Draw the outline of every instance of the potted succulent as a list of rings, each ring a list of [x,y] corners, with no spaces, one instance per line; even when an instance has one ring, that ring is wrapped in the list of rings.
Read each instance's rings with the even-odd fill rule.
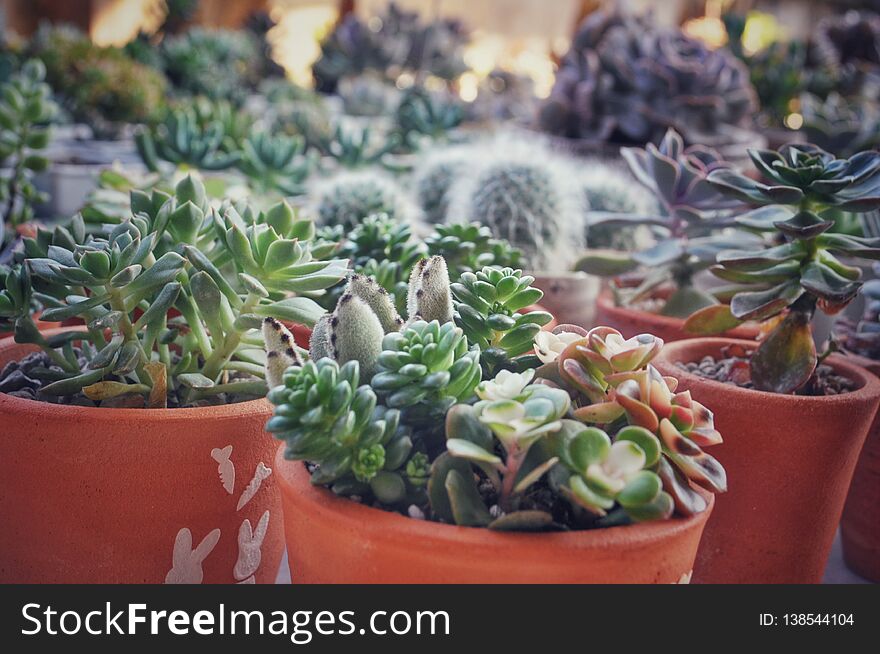
[[[864,445],[854,473],[841,520],[841,534],[844,558],[849,567],[863,577],[880,583],[880,534],[877,529],[880,519],[880,485],[876,484],[880,472],[880,423],[876,418]],[[880,296],[880,287],[876,278],[877,268],[875,264],[875,278],[865,283],[862,292],[866,303],[864,312],[858,323],[843,317],[837,322],[835,335],[838,344],[850,360],[880,377]]]
[[[579,271],[612,278],[611,285],[597,300],[596,320],[630,336],[647,331],[670,341],[686,338],[683,320],[698,309],[708,306],[719,306],[726,297],[724,288],[706,290],[699,288],[695,277],[713,264],[718,253],[727,249],[760,245],[760,239],[741,230],[732,230],[734,211],[743,204],[737,199],[726,198],[706,180],[713,171],[730,168],[713,149],[697,146],[684,147],[681,135],[669,129],[658,146],[649,143],[645,148],[622,148],[621,153],[637,180],[655,195],[660,211],[645,215],[610,213],[593,213],[589,226],[615,226],[622,227],[649,226],[662,233],[657,242],[640,251],[626,252],[603,249],[587,250],[575,266]],[[739,336],[752,337],[754,330],[740,329]]]
[[[813,145],[789,145],[778,151],[749,152],[766,184],[726,169],[712,173],[709,179],[718,190],[758,207],[737,217],[744,226],[773,233],[775,244],[761,249],[722,251],[712,272],[741,286],[729,304],[704,308],[690,317],[685,327],[696,333],[722,332],[746,320],[770,321],[761,343],[709,337],[671,343],[657,364],[662,373],[679,377],[680,386],[711,399],[719,427],[738,436],[719,448],[738,492],[719,504],[717,518],[706,534],[695,572],[697,580],[720,582],[818,582],[821,578],[856,461],[880,400],[880,385],[871,374],[827,351],[818,355],[810,324],[815,312],[837,313],[859,294],[861,270],[839,259],[880,258],[880,240],[829,232],[837,211],[865,212],[879,206],[880,155],[867,151],[841,160]]]
[[[209,211],[203,184],[186,176],[173,193],[132,191],[130,217],[97,236],[88,235],[81,219],[24,241],[25,261],[7,274],[0,298],[0,316],[14,323],[15,336],[0,342],[0,410],[5,425],[0,443],[0,506],[14,528],[0,534],[0,578],[5,582],[32,582],[273,583],[283,551],[278,488],[271,469],[275,446],[262,429],[271,410],[265,399],[262,318],[269,316],[310,326],[322,314],[319,306],[307,296],[335,283],[345,274],[344,260],[320,260],[321,249],[312,250],[313,225],[282,203],[262,213],[228,206]],[[39,301],[48,320],[80,319],[81,327],[41,332],[33,322],[33,300]],[[287,334],[285,351],[295,356],[295,345]]]
[[[408,289],[408,321],[400,318],[386,294],[369,277],[353,277],[334,310],[316,323],[308,361],[268,372],[275,412],[266,428],[284,441],[274,464],[282,485],[289,558],[293,583],[360,582],[482,583],[587,582],[671,583],[689,580],[694,552],[714,501],[708,492],[694,490],[691,481],[716,492],[725,488],[723,468],[701,448],[721,441],[707,410],[685,393],[674,393],[674,381],[662,378],[650,364],[663,342],[646,334],[627,341],[612,329],[560,326],[551,334],[515,310],[541,295],[520,271],[491,266],[463,276],[450,286],[445,260],[437,256],[422,260],[415,268]],[[278,359],[270,349],[267,361]]]

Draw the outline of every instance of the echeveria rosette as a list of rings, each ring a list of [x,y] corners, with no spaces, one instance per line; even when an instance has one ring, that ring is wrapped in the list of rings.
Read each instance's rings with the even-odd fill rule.
[[[378,359],[378,371],[369,382],[388,407],[402,410],[405,424],[431,431],[442,425],[443,417],[454,404],[471,398],[477,385],[481,381],[480,351],[478,346],[470,346],[462,330],[450,322],[444,323],[414,320],[403,331],[386,334],[381,345],[382,351]]]
[[[506,367],[522,368],[527,365],[537,363],[531,358],[522,358],[532,350],[535,336],[553,317],[545,311],[520,312],[543,298],[543,292],[531,286],[535,279],[511,268],[487,267],[474,273],[465,273],[450,287],[453,292],[456,324],[463,329],[469,342],[479,346],[482,353],[481,360],[485,373],[490,376],[499,369]]]
[[[811,378],[818,361],[809,323],[817,307],[828,315],[838,313],[857,296],[861,288],[861,270],[838,259],[880,259],[880,239],[830,233],[837,211],[864,213],[880,208],[880,153],[864,152],[841,160],[813,145],[787,145],[779,151],[750,151],[751,158],[768,183],[760,182],[729,170],[711,174],[709,179],[719,190],[759,207],[736,218],[743,227],[776,234],[783,242],[768,248],[753,250],[733,250],[719,253],[713,274],[734,284],[730,307],[709,307],[690,316],[685,327],[694,333],[711,333],[726,330],[746,320],[764,321],[784,314],[751,357],[751,379],[756,389],[780,393],[794,392]]]
[[[880,110],[877,106],[876,102],[864,97],[847,98],[835,92],[830,94],[823,101],[811,94],[803,94],[800,99],[801,110],[804,120],[802,129],[808,142],[815,144],[829,152],[833,152],[840,157],[847,157],[861,151],[875,149],[880,145]]]
[[[529,384],[533,371],[522,374],[503,371],[494,379],[483,382],[476,390],[481,399],[475,405],[457,404],[446,415],[446,452],[435,461],[428,491],[434,513],[443,520],[465,526],[486,526],[497,529],[544,529],[554,524],[552,515],[543,510],[523,509],[523,498],[528,490],[558,463],[559,459],[552,454],[550,447],[534,447],[561,429],[570,405],[570,398],[565,391],[544,385]],[[487,479],[501,515],[494,518],[478,489],[473,471],[480,471]]]
[[[660,440],[662,456],[652,469],[662,478],[665,491],[672,496],[678,513],[688,515],[702,511],[706,505],[705,500],[689,486],[689,481],[713,492],[725,492],[726,476],[720,463],[701,449],[721,442],[721,435],[715,430],[712,412],[692,398],[689,391],[675,393],[676,379],[663,377],[650,363],[662,347],[663,341],[646,333],[626,340],[616,330],[606,327],[596,327],[586,337],[569,345],[558,358],[554,369],[541,368],[539,373],[547,383],[559,385],[573,393],[574,400],[571,415],[579,421],[605,429],[611,434],[627,425],[643,428]]]
[[[238,151],[228,152],[224,150],[224,131],[222,123],[214,122],[205,125],[201,124],[194,110],[188,107],[169,110],[163,122],[152,128],[142,128],[136,135],[135,140],[138,151],[144,164],[150,171],[159,172],[162,160],[178,167],[209,171],[226,170],[236,165],[242,156]]]
[[[414,85],[403,94],[395,113],[396,128],[400,138],[400,142],[412,149],[418,149],[424,140],[438,141],[446,137],[450,131],[459,126],[464,118],[464,107],[451,96],[443,96],[433,93],[418,85]]]
[[[307,461],[315,465],[312,475],[312,483],[331,487],[336,492],[347,495],[371,493],[384,504],[398,504],[406,498],[408,491],[405,481],[405,469],[412,450],[412,441],[400,423],[398,412],[378,405],[376,395],[368,385],[360,385],[359,367],[355,360],[340,366],[333,360],[326,358],[290,368],[284,373],[283,384],[269,391],[268,398],[275,406],[273,417],[268,422],[265,429],[286,443],[285,455],[287,459]]]
[[[738,200],[727,198],[706,180],[713,171],[729,169],[729,165],[712,149],[700,146],[685,147],[680,135],[670,128],[658,146],[649,143],[645,148],[623,148],[621,152],[636,179],[654,194],[661,211],[655,215],[593,214],[590,225],[649,226],[663,233],[657,243],[644,250],[636,252],[621,252],[610,250],[588,250],[577,264],[578,270],[605,276],[617,276],[641,268],[647,271],[634,288],[620,288],[616,290],[619,302],[628,304],[651,297],[661,286],[672,283],[675,289],[660,311],[663,316],[686,317],[699,308],[717,304],[718,300],[710,294],[694,287],[692,279],[696,273],[712,265],[718,252],[732,248],[756,245],[756,239],[745,233],[732,233],[728,228],[733,225],[733,211],[743,204]]]
[[[259,194],[279,193],[285,196],[298,196],[306,193],[306,180],[317,166],[317,158],[312,151],[305,155],[305,142],[302,137],[260,132],[253,132],[243,141],[241,158],[237,163],[239,170],[248,178],[250,186]]]

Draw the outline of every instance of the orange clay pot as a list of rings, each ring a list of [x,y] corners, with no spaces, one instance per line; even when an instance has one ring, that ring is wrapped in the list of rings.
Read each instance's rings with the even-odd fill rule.
[[[4,527],[0,531],[0,583],[237,583],[274,583],[284,548],[280,494],[274,472],[252,486],[252,480],[266,475],[278,443],[263,430],[272,407],[264,400],[206,408],[164,409],[124,409],[63,406],[0,395],[0,513]],[[0,368],[34,350],[7,338],[0,342]],[[235,477],[224,463],[224,482],[217,470],[228,446]]]
[[[611,290],[605,290],[599,295],[597,302],[595,324],[614,328],[627,338],[643,333],[650,333],[668,342],[692,338],[694,336],[684,331],[684,320],[616,305]],[[729,331],[724,335],[734,338],[753,340],[757,337],[759,327],[755,324],[746,324]]]
[[[694,517],[589,531],[532,534],[495,532],[486,529],[459,527],[405,517],[399,514],[365,506],[312,485],[303,462],[285,460],[283,443],[275,458],[275,468],[281,486],[290,570],[293,583],[672,583],[688,582],[700,537],[712,508],[712,498],[706,511]]]
[[[715,424],[725,440],[711,452],[727,470],[729,492],[718,497],[716,511],[702,541],[695,568],[694,581],[698,583],[817,583],[821,580],[859,453],[880,402],[880,381],[871,374],[837,356],[826,360],[838,373],[855,382],[858,390],[837,396],[811,397],[772,394],[708,380],[682,370],[675,363],[699,361],[707,355],[719,357],[723,347],[733,344],[755,347],[753,342],[720,338],[702,338],[679,341],[666,345],[654,363],[661,373],[679,379],[678,391],[690,390],[696,399],[714,413]]]
[[[848,567],[861,576],[874,582],[880,583],[880,414],[875,419],[862,449],[852,480],[841,520],[841,534],[844,559]],[[880,363],[860,356],[848,354],[847,359],[869,371],[876,376],[880,376]]]

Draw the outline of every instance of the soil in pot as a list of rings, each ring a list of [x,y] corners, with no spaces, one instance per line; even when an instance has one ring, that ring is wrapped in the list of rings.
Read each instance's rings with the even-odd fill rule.
[[[707,496],[709,509],[693,517],[592,530],[544,533],[502,533],[485,529],[460,527],[405,517],[397,513],[369,507],[312,485],[304,463],[284,459],[284,444],[277,451],[274,468],[281,484],[291,577],[294,583],[675,583],[689,579],[700,536],[710,514],[713,500]]]
[[[666,316],[641,308],[634,308],[616,305],[612,291],[605,289],[598,297],[596,305],[596,312],[594,324],[612,327],[621,332],[626,339],[641,333],[650,333],[668,342],[692,338],[693,334],[684,331],[684,319]],[[758,333],[758,326],[754,324],[745,324],[725,334],[731,338],[754,339]]]
[[[755,347],[753,342],[719,338],[701,338],[668,343],[654,363],[661,373],[679,379],[678,391],[690,391],[714,412],[715,425],[725,440],[712,451],[728,472],[729,491],[718,498],[714,516],[705,532],[695,565],[694,581],[706,583],[818,583],[821,579],[858,455],[880,402],[880,382],[870,374],[835,355],[826,360],[832,374],[850,381],[849,392],[821,396],[779,395],[743,388],[734,383],[717,381],[685,371],[678,362],[693,363],[712,357],[716,362],[728,357],[722,352],[733,345],[748,350]]]
[[[116,409],[49,404],[0,393],[0,413],[4,422],[0,440],[0,509],[8,528],[0,530],[0,583],[274,583],[284,548],[279,489],[271,467],[277,442],[263,430],[272,408],[265,400],[201,408],[165,409]],[[34,350],[5,338],[0,344],[0,366],[22,358]]]
[[[880,416],[877,416],[872,426],[861,452],[852,480],[841,520],[841,535],[844,559],[848,567],[859,575],[876,583],[880,583]],[[847,355],[848,359],[868,370],[876,376],[880,376],[880,363],[863,357]]]

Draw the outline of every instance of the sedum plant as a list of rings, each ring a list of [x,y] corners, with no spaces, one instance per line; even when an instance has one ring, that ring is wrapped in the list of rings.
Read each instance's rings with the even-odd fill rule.
[[[45,82],[45,67],[37,60],[31,60],[23,66],[21,72],[13,76],[0,87],[0,164],[9,168],[9,173],[0,177],[0,251],[6,241],[14,237],[12,230],[33,218],[35,204],[45,199],[33,184],[33,174],[46,169],[48,162],[43,153],[48,144],[50,136],[49,123],[56,109],[50,99],[51,90]]]
[[[43,233],[25,243],[26,260],[23,265],[36,298],[46,307],[41,318],[50,321],[80,320],[86,329],[47,339],[36,329],[32,314],[20,315],[15,320],[15,341],[40,346],[47,364],[34,372],[44,383],[37,397],[100,402],[122,398],[150,407],[185,406],[211,401],[232,401],[265,395],[262,318],[269,317],[312,325],[321,313],[320,306],[301,294],[317,292],[336,283],[345,273],[345,260],[315,261],[310,250],[315,227],[308,220],[297,220],[289,207],[280,203],[263,214],[247,211],[244,217],[230,205],[221,212],[208,210],[204,186],[194,177],[183,178],[172,195],[132,191],[130,217],[99,237],[86,234],[82,220],[77,218],[68,230]],[[272,224],[286,225],[283,235]]]
[[[717,252],[741,245],[755,244],[756,239],[745,234],[721,231],[734,224],[732,212],[741,204],[739,200],[727,198],[708,182],[708,176],[715,170],[723,171],[729,168],[714,150],[695,146],[685,148],[680,134],[669,130],[658,147],[650,143],[645,149],[624,147],[621,151],[636,179],[654,194],[661,209],[661,213],[644,215],[618,214],[601,214],[592,220],[591,228],[597,225],[649,225],[662,233],[657,243],[638,252],[588,251],[577,264],[577,269],[593,274],[616,276],[641,268],[646,271],[635,286],[617,290],[619,303],[628,304],[655,297],[662,286],[672,285],[674,290],[658,311],[663,315],[685,318],[698,309],[719,304],[718,300],[707,292],[697,289],[693,283],[694,274],[713,265]]]
[[[543,292],[531,286],[535,278],[524,274],[519,269],[486,267],[481,270],[463,273],[457,282],[451,285],[455,309],[455,323],[464,330],[469,342],[480,346],[482,366],[487,377],[493,376],[497,370],[504,368],[519,368],[535,363],[527,354],[531,352],[534,340],[541,328],[552,320],[553,316],[545,311],[521,312],[536,303],[543,297]]]
[[[840,259],[880,259],[880,240],[830,232],[840,211],[863,213],[880,208],[880,155],[875,152],[863,152],[842,160],[813,145],[787,145],[777,152],[752,150],[749,154],[766,184],[727,169],[710,175],[709,181],[723,193],[759,207],[736,218],[742,226],[772,234],[778,244],[763,249],[726,251],[719,254],[712,273],[739,286],[728,307],[711,307],[691,315],[685,327],[694,333],[713,333],[748,320],[764,321],[779,317],[750,359],[751,380],[757,390],[791,394],[809,381],[819,361],[811,331],[811,320],[817,309],[828,314],[837,314],[857,296],[861,288],[861,270]]]

